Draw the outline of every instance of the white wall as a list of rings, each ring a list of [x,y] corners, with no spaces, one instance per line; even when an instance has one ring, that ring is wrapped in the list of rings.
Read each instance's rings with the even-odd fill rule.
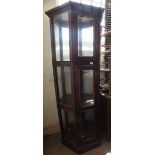
[[[44,0],[43,3],[43,8],[44,12],[43,19],[43,125],[45,126],[53,124],[58,123],[58,118],[56,104],[55,92],[54,85],[52,67],[52,58],[51,49],[50,44],[51,46],[50,39],[50,29],[49,18],[46,14],[45,16],[45,11],[46,11],[56,6],[56,0]]]

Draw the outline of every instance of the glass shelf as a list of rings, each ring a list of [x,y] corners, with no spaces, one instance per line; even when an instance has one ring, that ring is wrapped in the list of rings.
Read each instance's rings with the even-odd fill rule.
[[[112,30],[108,31],[103,34],[101,34],[101,37],[104,37],[111,36],[111,31]]]
[[[100,69],[100,71],[109,72],[111,71],[111,69],[107,69],[103,68],[105,69]]]

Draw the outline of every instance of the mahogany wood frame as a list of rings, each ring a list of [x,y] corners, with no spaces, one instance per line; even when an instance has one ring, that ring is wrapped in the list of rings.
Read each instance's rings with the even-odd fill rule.
[[[49,16],[50,20],[51,40],[52,55],[53,71],[55,88],[57,104],[58,113],[61,132],[62,143],[77,152],[80,153],[87,151],[92,148],[98,146],[100,143],[100,136],[99,109],[100,111],[99,102],[99,88],[100,78],[99,80],[100,74],[100,24],[102,17],[103,12],[103,8],[96,7],[82,4],[74,2],[69,2],[64,4],[53,9],[49,10],[44,13]],[[54,26],[53,16],[66,11],[69,11],[69,30],[70,40],[69,44],[70,48],[70,61],[56,61],[55,45]],[[77,17],[79,16],[93,17],[93,25],[94,31],[93,38],[94,36],[93,51],[93,57],[78,57],[78,48]],[[95,104],[92,106],[84,107],[80,107],[79,85],[80,78],[79,80],[78,72],[84,69],[90,69],[94,71],[94,100]],[[58,81],[57,72],[57,66],[71,66],[71,86],[73,97],[73,102],[72,106],[68,105],[64,105],[60,104],[59,93]],[[81,113],[90,109],[94,109],[95,113],[94,118],[95,131],[96,131],[94,138],[87,142],[82,142],[80,133],[81,129],[82,120],[81,119]],[[76,137],[76,141],[72,142],[64,137],[62,117],[61,116],[61,108],[67,111],[71,111],[74,113],[75,119]]]

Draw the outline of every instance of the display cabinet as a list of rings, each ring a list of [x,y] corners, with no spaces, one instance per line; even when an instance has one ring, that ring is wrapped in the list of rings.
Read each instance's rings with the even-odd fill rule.
[[[53,70],[55,87],[57,103],[58,114],[60,123],[62,143],[67,146],[79,153],[84,152],[99,145],[100,144],[99,111],[99,101],[100,67],[99,63],[100,55],[100,24],[102,16],[103,10],[102,8],[86,5],[79,3],[71,2],[67,3],[52,9],[46,12],[50,19],[51,39]]]

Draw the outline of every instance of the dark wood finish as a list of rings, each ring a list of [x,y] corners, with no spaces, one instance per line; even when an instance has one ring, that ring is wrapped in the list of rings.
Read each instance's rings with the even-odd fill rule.
[[[107,140],[110,141],[111,139],[111,98],[110,96],[105,94],[101,94],[100,97],[100,108],[101,106],[100,110],[100,114],[101,126],[101,130],[104,135],[106,135]]]
[[[55,88],[57,104],[59,120],[60,123],[62,143],[77,152],[80,153],[84,152],[99,145],[100,143],[100,128],[99,115],[100,109],[99,105],[100,101],[99,90],[100,78],[99,80],[100,70],[100,24],[102,16],[103,10],[102,8],[95,7],[87,5],[77,3],[73,2],[69,2],[67,3],[45,12],[49,16],[50,20],[51,38],[52,57],[54,80]],[[54,22],[53,18],[58,14],[66,11],[68,11],[69,15],[69,34],[70,40],[69,38],[70,61],[63,61],[63,54],[62,56],[63,48],[62,31],[62,27],[59,27],[59,31],[60,61],[56,61],[56,54],[54,26]],[[93,26],[94,33],[93,34],[94,39],[93,48],[93,56],[89,56],[79,57],[78,54],[78,32],[77,30],[78,24],[77,20],[78,16],[91,17],[93,18],[93,23],[87,23],[81,27]],[[81,74],[83,70],[93,70],[93,97],[94,101],[93,105],[85,104],[85,106],[81,106],[81,87],[80,82],[82,77]],[[67,94],[66,89],[67,86],[65,82],[66,81],[65,76],[61,76],[62,86],[63,87],[62,91],[64,95],[61,98],[59,95],[58,78],[57,71],[57,67],[71,67],[71,94]],[[63,122],[62,109],[64,110],[65,116],[65,121],[69,123],[69,117],[67,113],[69,111],[73,113],[75,120],[76,121],[72,123],[76,130],[74,137],[68,138],[65,132],[65,127],[64,129]],[[94,132],[92,137],[85,137],[83,132],[84,128],[82,124],[84,120],[84,112],[85,114],[91,110],[93,110],[93,114],[92,119],[93,127],[92,131]],[[82,49],[82,42],[80,42],[80,53]],[[62,26],[66,26],[66,23],[62,22]],[[64,75],[64,69],[62,69],[61,74]],[[86,94],[86,98],[89,99],[89,95]],[[81,40],[83,35],[80,35]]]
[[[101,8],[93,6],[82,4],[74,2],[70,2],[72,1],[68,2],[62,5],[49,10],[44,13],[50,17],[54,15],[65,11],[70,9],[73,10],[75,11],[73,12],[83,13],[85,15],[93,15],[97,17],[102,16],[103,10],[103,8]]]

